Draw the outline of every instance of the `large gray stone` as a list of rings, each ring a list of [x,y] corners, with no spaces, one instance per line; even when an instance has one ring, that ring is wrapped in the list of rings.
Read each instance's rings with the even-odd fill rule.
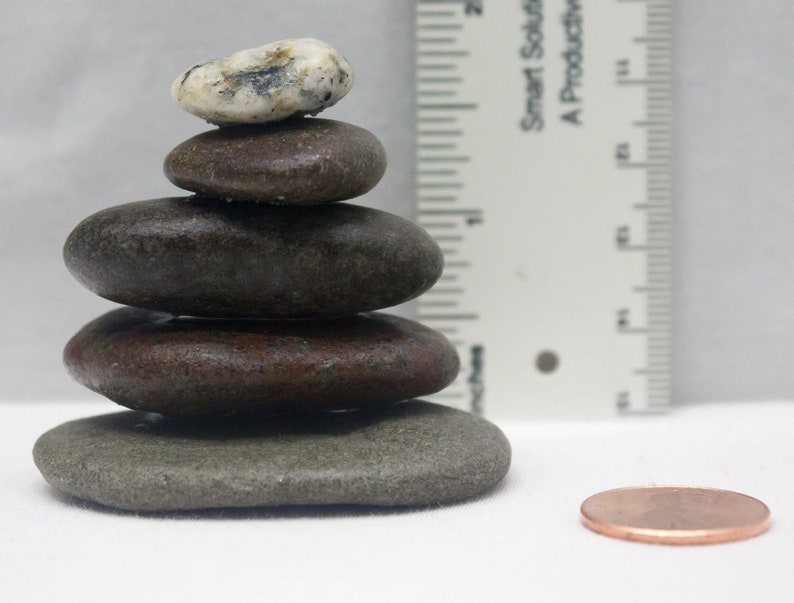
[[[279,206],[193,197],[160,199],[130,203],[102,210],[81,222],[68,237],[64,249],[65,262],[72,275],[95,294],[123,304],[180,315],[215,317],[252,317],[277,318],[328,317],[380,309],[397,304],[420,295],[434,284],[443,269],[443,254],[425,231],[400,217],[373,209],[342,203],[308,207]]]
[[[69,342],[64,353],[65,365],[77,381],[129,408],[171,415],[246,414],[271,414],[275,412],[358,408],[403,400],[434,393],[449,384],[457,374],[459,365],[456,351],[443,335],[413,321],[384,314],[363,314],[334,319],[273,321],[181,318],[134,308],[122,308],[103,315],[85,326]]]
[[[461,411],[421,401],[409,401],[357,412],[317,414],[244,424],[192,424],[145,413],[130,411],[68,422],[47,432],[37,440],[33,453],[35,462],[49,483],[68,494],[116,508],[144,511],[238,507],[345,504],[374,505],[424,505],[450,502],[474,496],[499,483],[510,465],[510,445],[500,430],[493,424]]]

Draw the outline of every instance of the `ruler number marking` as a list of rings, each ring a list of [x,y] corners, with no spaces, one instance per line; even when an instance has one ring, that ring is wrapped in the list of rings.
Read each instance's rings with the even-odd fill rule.
[[[465,3],[464,14],[472,16],[483,16],[483,0],[467,0]]]

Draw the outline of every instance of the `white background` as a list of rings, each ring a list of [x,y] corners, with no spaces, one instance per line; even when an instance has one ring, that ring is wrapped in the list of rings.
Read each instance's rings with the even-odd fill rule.
[[[385,0],[295,0],[279,2],[202,2],[142,0],[138,2],[67,1],[11,2],[1,2],[0,45],[3,79],[0,107],[0,172],[2,212],[0,243],[2,342],[0,346],[0,398],[79,398],[88,394],[65,375],[60,360],[62,345],[84,323],[113,306],[78,286],[63,266],[59,250],[69,232],[82,218],[104,207],[133,200],[182,194],[162,176],[161,160],[174,145],[208,126],[178,109],[169,98],[170,82],[185,68],[198,61],[285,37],[310,36],[326,40],[346,55],[356,69],[357,83],[346,99],[326,115],[363,125],[382,139],[391,157],[387,177],[361,202],[408,216],[412,213],[413,109],[412,2]],[[794,209],[791,168],[794,139],[794,78],[792,72],[794,5],[785,0],[758,3],[718,0],[675,2],[675,280],[674,401],[794,397],[794,284],[792,277]]]
[[[105,412],[107,404],[100,399],[90,403],[57,401],[28,405],[18,402],[0,406],[0,489],[0,591],[5,602],[34,603],[56,600],[92,603],[194,602],[495,603],[542,603],[600,601],[607,603],[791,603],[794,597],[790,555],[794,534],[794,481],[790,480],[794,456],[791,434],[794,406],[789,402],[691,404],[666,417],[619,419],[604,422],[514,423],[502,425],[514,452],[509,475],[495,490],[472,501],[430,509],[310,508],[211,511],[202,513],[136,515],[114,511],[60,495],[41,478],[25,452],[40,433],[60,422]],[[757,538],[729,544],[676,547],[628,542],[595,534],[580,526],[578,509],[584,498],[606,489],[639,484],[688,484],[726,488],[759,498],[771,508],[772,528]]]

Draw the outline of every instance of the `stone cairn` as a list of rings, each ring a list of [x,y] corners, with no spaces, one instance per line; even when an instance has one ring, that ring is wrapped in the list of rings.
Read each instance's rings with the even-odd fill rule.
[[[40,436],[34,447],[34,460],[47,481],[67,494],[124,510],[149,511],[315,504],[418,505],[449,502],[477,495],[500,481],[510,465],[510,445],[497,427],[468,413],[414,399],[441,390],[454,379],[460,366],[455,350],[442,335],[410,320],[373,311],[409,300],[429,289],[441,274],[444,259],[436,243],[420,228],[394,215],[337,201],[361,196],[378,183],[387,165],[382,144],[369,132],[351,124],[310,117],[344,97],[354,81],[350,65],[333,48],[316,40],[292,38],[194,66],[177,78],[171,93],[182,108],[220,127],[182,142],[164,160],[167,178],[196,196],[134,202],[99,211],[78,225],[65,243],[64,258],[71,273],[92,292],[126,306],[94,319],[73,337],[64,351],[65,364],[75,380],[130,410],[66,423]]]

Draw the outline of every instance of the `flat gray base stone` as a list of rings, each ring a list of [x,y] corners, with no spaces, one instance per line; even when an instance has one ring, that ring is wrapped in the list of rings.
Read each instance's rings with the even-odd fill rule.
[[[133,410],[68,422],[41,435],[33,449],[34,461],[48,482],[65,493],[111,507],[139,511],[159,511],[243,507],[341,504],[395,506],[447,503],[475,496],[495,486],[508,472],[511,454],[509,443],[499,428],[484,419],[445,406],[414,400],[368,410],[275,417],[253,423],[187,422]]]

